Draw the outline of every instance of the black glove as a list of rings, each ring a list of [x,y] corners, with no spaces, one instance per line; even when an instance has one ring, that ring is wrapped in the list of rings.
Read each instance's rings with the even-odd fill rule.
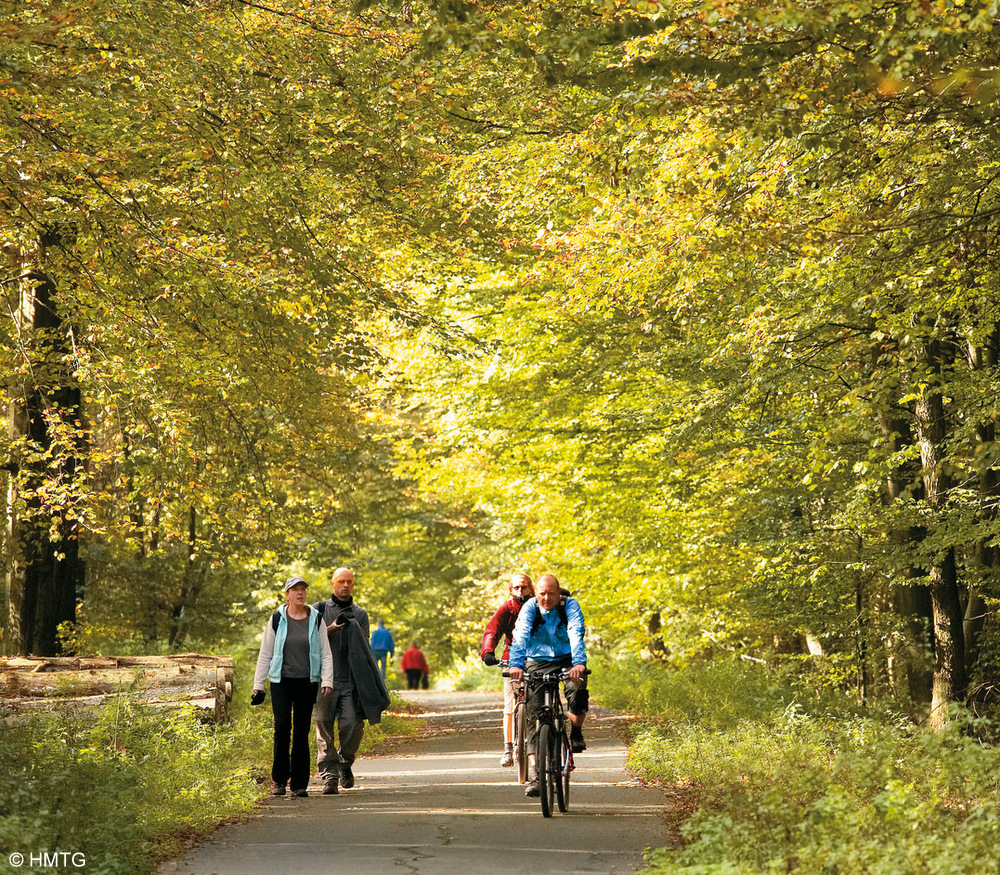
[[[494,666],[500,663],[496,657],[494,652],[488,652],[481,658],[485,665],[490,666]]]
[[[265,699],[265,694],[264,690],[255,690],[252,694],[251,701],[251,705],[255,706],[263,703]]]
[[[349,607],[342,610],[341,611],[337,619],[337,623],[346,623],[348,620],[356,618],[355,617],[353,608]]]

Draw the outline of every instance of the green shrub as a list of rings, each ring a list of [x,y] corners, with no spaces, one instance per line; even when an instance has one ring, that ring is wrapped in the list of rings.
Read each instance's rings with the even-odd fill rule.
[[[25,855],[63,852],[84,854],[87,875],[148,875],[158,860],[179,852],[181,837],[212,830],[219,823],[249,811],[259,802],[270,771],[273,719],[269,704],[253,708],[248,704],[257,649],[247,648],[235,655],[235,683],[230,723],[218,726],[201,722],[191,707],[167,711],[141,703],[133,692],[124,692],[98,711],[80,709],[30,715],[9,723],[0,721],[0,847]],[[393,703],[380,724],[367,727],[361,751],[368,751],[388,736],[416,732],[417,721],[402,716],[408,705],[394,693]],[[30,863],[17,871],[32,873]]]
[[[636,726],[628,767],[697,801],[697,810],[683,823],[679,847],[658,849],[648,854],[646,875],[795,872],[804,875],[878,875],[997,872],[994,845],[1000,818],[1000,751],[978,739],[993,736],[996,729],[958,710],[944,732],[936,734],[894,718],[891,712],[863,715],[846,700],[838,712],[836,696],[812,697],[812,712],[797,703],[801,693],[792,682],[784,697],[773,692],[779,673],[758,666],[756,679],[726,665],[669,680],[657,678],[656,690],[666,692],[662,719]],[[703,687],[707,677],[744,680],[749,700],[741,705],[732,688],[716,692]],[[650,687],[628,695],[652,695]],[[793,700],[779,710],[783,698]]]
[[[484,665],[478,655],[470,655],[455,663],[451,669],[441,679],[441,685],[460,691],[485,690],[495,691],[503,689],[503,678],[499,666],[489,667]]]
[[[665,722],[691,722],[720,727],[734,726],[742,720],[783,712],[790,707],[816,712],[850,707],[845,698],[809,682],[797,674],[794,665],[771,668],[752,661],[735,658],[699,663],[679,671],[658,663],[640,665],[607,660],[595,661],[591,666],[594,672],[589,682],[594,695],[604,706]]]
[[[94,717],[73,712],[33,715],[0,730],[0,845],[25,854],[62,851],[85,854],[87,872],[108,875],[151,872],[153,859],[174,849],[178,833],[209,829],[220,821],[251,809],[261,794],[251,759],[247,757],[244,726],[215,727],[199,722],[190,708],[167,712],[142,705],[130,694],[119,696]]]

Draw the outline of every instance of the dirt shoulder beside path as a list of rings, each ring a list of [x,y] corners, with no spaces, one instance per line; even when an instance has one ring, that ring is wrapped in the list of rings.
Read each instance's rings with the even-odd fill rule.
[[[614,715],[596,708],[586,727],[588,750],[577,756],[567,813],[543,819],[538,799],[526,799],[513,770],[499,768],[501,700],[499,694],[426,691],[406,691],[405,697],[424,708],[425,730],[417,737],[389,745],[382,753],[355,762],[356,788],[323,797],[314,778],[308,798],[268,798],[259,813],[244,823],[226,826],[181,858],[160,866],[161,875],[327,875],[354,870],[370,875],[509,875],[513,873],[627,873],[641,868],[643,847],[667,845],[669,838],[661,814],[671,804],[665,795],[629,779],[624,772],[625,748],[613,733]]]

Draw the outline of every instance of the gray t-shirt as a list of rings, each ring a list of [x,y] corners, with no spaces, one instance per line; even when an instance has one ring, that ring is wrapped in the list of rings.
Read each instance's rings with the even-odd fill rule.
[[[309,617],[298,620],[286,616],[287,626],[287,632],[283,651],[282,678],[310,678],[309,641]]]

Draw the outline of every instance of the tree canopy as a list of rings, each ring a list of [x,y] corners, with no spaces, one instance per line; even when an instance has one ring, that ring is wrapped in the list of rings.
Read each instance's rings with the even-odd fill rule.
[[[997,3],[985,2],[546,2],[339,3],[322,1],[65,3],[3,3],[0,234],[9,263],[0,346],[13,425],[3,453],[9,483],[7,650],[36,639],[24,623],[25,594],[80,544],[84,569],[65,575],[78,603],[76,640],[151,647],[231,641],[274,593],[276,578],[291,566],[321,576],[339,564],[358,564],[376,606],[447,661],[466,653],[510,569],[553,570],[583,601],[594,646],[615,653],[685,661],[720,647],[811,651],[851,672],[860,689],[929,694],[920,679],[932,645],[935,703],[989,694],[995,673],[997,307]],[[52,300],[56,323],[30,322]]]

